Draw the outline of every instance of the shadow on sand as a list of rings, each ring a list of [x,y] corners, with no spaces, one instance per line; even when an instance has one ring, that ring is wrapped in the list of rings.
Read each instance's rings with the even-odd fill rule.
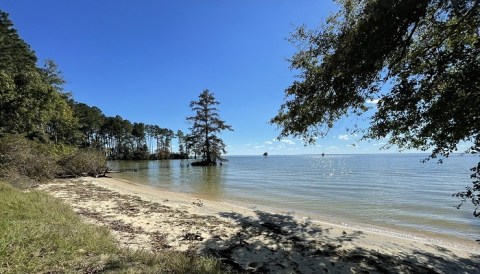
[[[467,259],[457,257],[447,249],[435,246],[442,256],[430,254],[417,250],[410,252],[400,252],[393,255],[382,254],[382,250],[368,250],[354,245],[354,241],[365,236],[362,231],[344,232],[335,235],[330,229],[325,229],[313,224],[307,219],[299,221],[288,215],[282,215],[256,211],[256,217],[244,216],[240,214],[223,212],[220,216],[234,221],[241,228],[238,233],[230,237],[219,235],[205,242],[203,248],[203,253],[217,257],[237,272],[278,273],[439,273],[479,273],[480,256],[476,255]]]

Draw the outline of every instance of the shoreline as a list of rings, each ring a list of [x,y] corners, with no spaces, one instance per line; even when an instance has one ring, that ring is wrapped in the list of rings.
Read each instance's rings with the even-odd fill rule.
[[[453,248],[480,254],[480,242],[476,242],[476,239],[470,239],[448,234],[429,231],[413,228],[409,231],[406,227],[396,227],[385,225],[378,225],[370,223],[358,221],[353,221],[346,218],[329,216],[307,211],[295,211],[277,208],[271,206],[254,204],[236,200],[222,199],[212,199],[207,195],[196,195],[192,193],[184,192],[178,192],[171,190],[142,183],[138,183],[127,179],[117,177],[113,174],[110,178],[119,181],[141,187],[157,190],[175,195],[180,195],[194,199],[206,200],[211,202],[229,205],[250,211],[258,210],[276,214],[290,215],[299,220],[306,218],[321,225],[322,224],[333,225],[383,235],[387,235],[402,239],[408,239],[423,242],[429,244],[434,244],[446,247]]]
[[[413,228],[411,232],[404,227],[397,228],[392,226],[381,225],[377,225],[369,223],[349,220],[345,218],[328,216],[328,217],[319,214],[306,211],[293,211],[278,209],[273,207],[253,205],[236,201],[225,200],[221,201],[212,200],[210,201],[231,204],[250,210],[258,210],[276,214],[281,214],[294,216],[297,219],[308,218],[311,222],[326,225],[333,225],[382,235],[386,235],[402,239],[408,239],[416,241],[420,241],[426,243],[436,244],[447,247],[455,248],[480,254],[480,244],[476,243],[474,239],[469,239],[456,236]],[[196,198],[198,198],[194,194],[183,193],[182,194]],[[172,191],[162,189],[162,191],[177,193]],[[207,200],[209,198],[201,198]]]
[[[400,234],[390,233],[374,228],[369,229],[327,222],[296,214],[263,211],[221,201],[214,201],[196,198],[189,194],[173,192],[116,178],[83,178],[74,180],[59,180],[39,188],[65,201],[90,222],[110,227],[122,246],[156,251],[167,250],[186,251],[220,258],[226,264],[239,271],[258,271],[287,272],[298,271],[304,273],[319,272],[349,272],[353,271],[394,272],[435,270],[440,273],[457,272],[471,273],[480,270],[477,262],[480,260],[479,244],[472,240],[472,245],[451,245],[426,238],[404,237]],[[390,266],[385,265],[385,261],[390,262]]]
[[[417,228],[412,228],[412,231],[408,231],[405,227],[397,228],[390,226],[384,226],[372,224],[364,222],[354,221],[339,217],[326,217],[322,215],[306,211],[294,211],[284,210],[268,206],[253,205],[232,200],[212,200],[207,197],[200,197],[193,194],[172,191],[159,188],[162,191],[181,194],[196,199],[208,200],[214,203],[220,203],[227,204],[253,211],[257,210],[274,214],[290,215],[298,220],[307,219],[311,222],[320,225],[330,225],[357,230],[374,234],[385,235],[396,238],[417,241],[429,244],[434,244],[446,247],[453,248],[480,254],[480,244],[473,239],[468,239],[451,235],[429,231],[421,230]],[[155,189],[155,187],[132,182],[125,180],[127,183],[131,183]]]

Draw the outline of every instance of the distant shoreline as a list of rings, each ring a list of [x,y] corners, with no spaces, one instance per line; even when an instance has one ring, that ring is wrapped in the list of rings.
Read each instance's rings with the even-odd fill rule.
[[[458,246],[450,246],[385,234],[381,231],[367,231],[352,227],[312,220],[308,218],[255,210],[227,203],[200,199],[184,194],[166,191],[124,180],[109,178],[84,178],[75,180],[59,180],[54,183],[42,186],[42,189],[64,200],[89,221],[111,228],[122,246],[156,251],[163,249],[194,252],[218,257],[231,266],[240,270],[252,270],[316,272],[323,271],[344,272],[352,269],[396,272],[408,270],[425,272],[426,269],[440,270],[440,272],[474,272],[478,270],[479,249],[472,248],[476,243],[472,242],[472,247]]]
[[[420,155],[429,156],[430,153],[419,151],[421,152],[386,152],[364,153],[324,153],[324,156],[333,155],[406,155],[404,154],[412,155]],[[187,160],[196,161],[202,158],[193,159],[195,158],[170,158],[168,159],[158,159],[152,160],[148,159],[140,160],[107,160],[110,161],[151,161],[172,160]],[[310,153],[288,154],[279,154],[269,153],[266,158],[273,156],[295,156],[316,155],[320,156],[323,154],[321,153]],[[263,154],[228,154],[221,156],[226,158],[231,157],[243,157],[243,156],[264,158]],[[464,156],[475,156],[480,158],[480,153],[453,152],[449,155]]]
[[[391,155],[406,155],[404,154],[413,155],[419,155],[428,156],[431,154],[429,153],[420,151],[418,152],[386,152],[364,153],[324,153],[325,157],[329,155]],[[270,152],[267,158],[273,156],[296,156],[315,155],[322,156],[322,155],[321,151],[320,153],[312,153],[290,154],[272,154]],[[480,161],[480,154],[476,153],[470,153],[454,152],[449,155],[464,156],[470,155],[472,156],[478,156]],[[250,157],[252,156],[265,157],[260,154],[245,154],[235,155],[231,154],[233,155],[225,155],[226,158],[231,157],[241,157],[245,156]],[[443,157],[438,157],[441,158]]]

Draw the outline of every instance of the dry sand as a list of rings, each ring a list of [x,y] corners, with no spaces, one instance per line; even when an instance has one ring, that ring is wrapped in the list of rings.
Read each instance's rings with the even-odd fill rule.
[[[260,211],[217,201],[201,200],[188,195],[166,191],[118,179],[106,178],[82,178],[71,180],[59,180],[49,184],[40,186],[41,189],[65,201],[89,222],[109,227],[117,238],[121,245],[128,248],[143,249],[159,252],[166,250],[176,250],[218,257],[236,272],[302,273],[480,273],[480,244],[474,242],[470,245],[457,245],[429,239],[414,239],[373,231],[363,230],[336,224],[316,221],[306,217]]]

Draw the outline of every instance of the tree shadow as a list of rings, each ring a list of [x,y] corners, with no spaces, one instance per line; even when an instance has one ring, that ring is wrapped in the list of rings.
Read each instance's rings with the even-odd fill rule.
[[[470,258],[458,258],[447,249],[439,249],[439,254],[445,254],[445,257],[417,250],[409,254],[403,253],[397,253],[390,255],[385,252],[364,249],[353,244],[358,239],[365,237],[362,231],[344,232],[340,233],[311,223],[309,219],[299,220],[289,215],[274,214],[261,211],[255,211],[256,216],[246,216],[236,213],[222,212],[220,216],[235,222],[239,228],[237,233],[228,237],[219,235],[206,241],[202,247],[203,253],[219,258],[236,272],[275,273],[397,273],[478,273],[479,269],[480,256],[476,255]]]

